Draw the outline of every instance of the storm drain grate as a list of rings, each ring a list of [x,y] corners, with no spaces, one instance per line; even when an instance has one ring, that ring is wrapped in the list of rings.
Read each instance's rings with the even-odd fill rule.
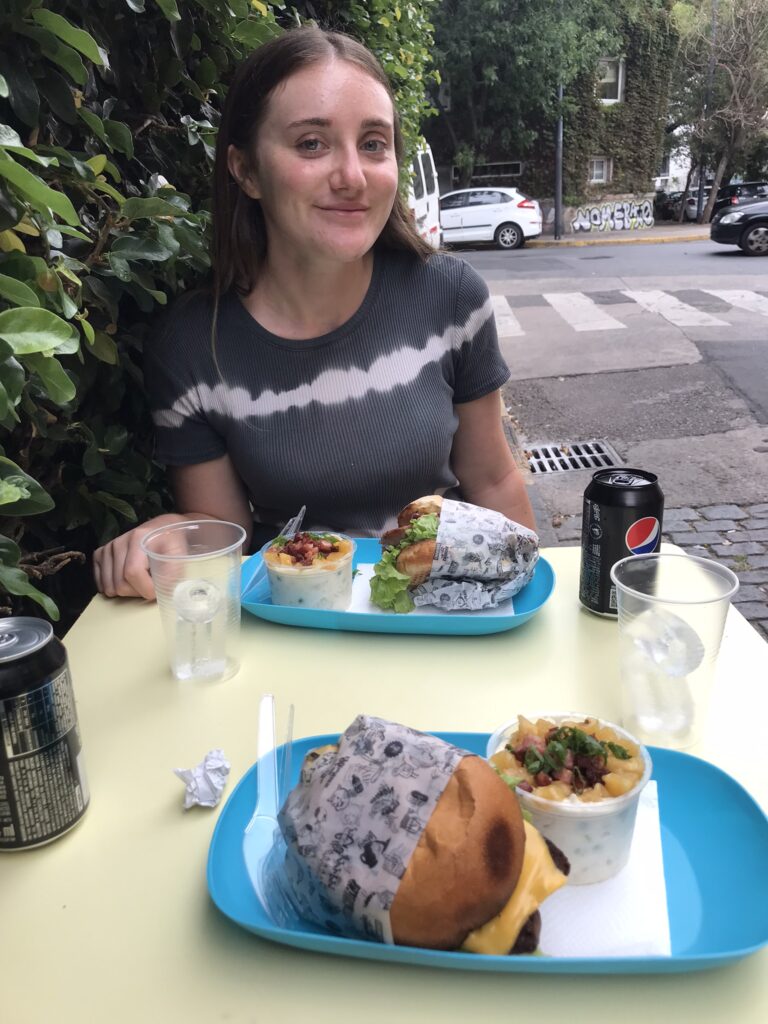
[[[547,442],[533,444],[524,451],[532,473],[549,473],[588,469],[593,470],[622,465],[623,461],[613,447],[604,441],[597,440],[582,442],[555,443]]]

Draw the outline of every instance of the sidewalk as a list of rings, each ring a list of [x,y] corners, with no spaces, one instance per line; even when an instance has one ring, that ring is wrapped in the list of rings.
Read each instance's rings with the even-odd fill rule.
[[[768,502],[741,507],[732,503],[695,508],[665,508],[663,519],[663,540],[676,544],[691,554],[710,558],[732,569],[739,579],[740,588],[732,602],[764,639],[768,640]],[[580,545],[582,516],[556,516],[550,523],[546,512],[537,500],[535,483],[531,483],[529,494],[536,516],[542,546]],[[589,478],[585,473],[585,487]]]
[[[708,240],[710,236],[710,224],[701,225],[691,222],[679,224],[675,222],[663,222],[650,228],[617,231],[565,233],[558,241],[548,234],[526,241],[526,248],[567,247],[614,244],[658,244],[680,242],[692,242]]]

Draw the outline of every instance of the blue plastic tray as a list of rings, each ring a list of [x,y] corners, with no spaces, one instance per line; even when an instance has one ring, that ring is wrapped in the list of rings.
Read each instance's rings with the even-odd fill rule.
[[[752,798],[733,778],[709,763],[685,754],[652,747],[653,777],[658,781],[664,866],[667,887],[672,955],[667,957],[570,958],[487,956],[384,945],[330,935],[308,924],[290,928],[278,928],[266,916],[251,887],[242,856],[242,833],[251,816],[256,796],[255,765],[244,775],[221,812],[209,850],[207,874],[209,893],[218,908],[238,925],[270,941],[323,953],[424,966],[508,973],[671,973],[714,968],[755,952],[768,942],[768,819]],[[336,734],[295,740],[292,751],[293,785],[297,780],[303,756],[312,748],[338,739]],[[484,755],[489,735],[473,733],[439,733],[435,734],[459,747]]]
[[[524,623],[542,607],[552,592],[555,581],[554,571],[545,558],[539,557],[532,580],[513,599],[513,608],[508,614],[479,612],[467,613],[438,611],[428,614],[401,614],[372,610],[368,612],[335,611],[271,604],[268,582],[265,575],[254,584],[253,580],[262,568],[262,557],[257,552],[243,564],[241,578],[242,607],[257,617],[282,624],[315,628],[372,632],[414,634],[478,635],[507,631]],[[353,565],[374,564],[381,558],[381,544],[375,538],[358,539]]]

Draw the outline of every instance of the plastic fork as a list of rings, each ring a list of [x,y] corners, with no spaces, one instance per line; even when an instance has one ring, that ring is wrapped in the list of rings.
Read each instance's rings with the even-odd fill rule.
[[[242,600],[265,580],[267,573],[265,564],[263,558],[240,595]],[[299,512],[287,522],[281,531],[280,536],[290,539],[292,539],[301,527],[306,510],[306,506],[302,506]]]
[[[272,917],[269,906],[265,873],[266,863],[273,848],[279,807],[277,756],[275,745],[275,702],[273,694],[265,694],[260,698],[258,725],[258,759],[256,767],[257,795],[254,812],[243,834],[243,856],[254,891],[267,914]]]

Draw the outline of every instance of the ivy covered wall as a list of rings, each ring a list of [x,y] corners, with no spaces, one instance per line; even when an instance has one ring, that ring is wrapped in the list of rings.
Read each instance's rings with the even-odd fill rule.
[[[661,160],[670,82],[678,52],[679,39],[670,21],[668,8],[644,12],[642,20],[625,23],[623,50],[606,56],[624,57],[624,99],[611,105],[601,103],[596,95],[596,75],[582,75],[564,99],[564,131],[563,188],[565,198],[575,204],[584,200],[599,200],[603,195],[640,194],[650,191]],[[552,196],[554,188],[554,130],[547,125],[525,158],[526,164],[518,187],[538,197]],[[589,184],[588,179],[588,161],[595,156],[611,158],[613,167],[612,180],[605,184]]]

